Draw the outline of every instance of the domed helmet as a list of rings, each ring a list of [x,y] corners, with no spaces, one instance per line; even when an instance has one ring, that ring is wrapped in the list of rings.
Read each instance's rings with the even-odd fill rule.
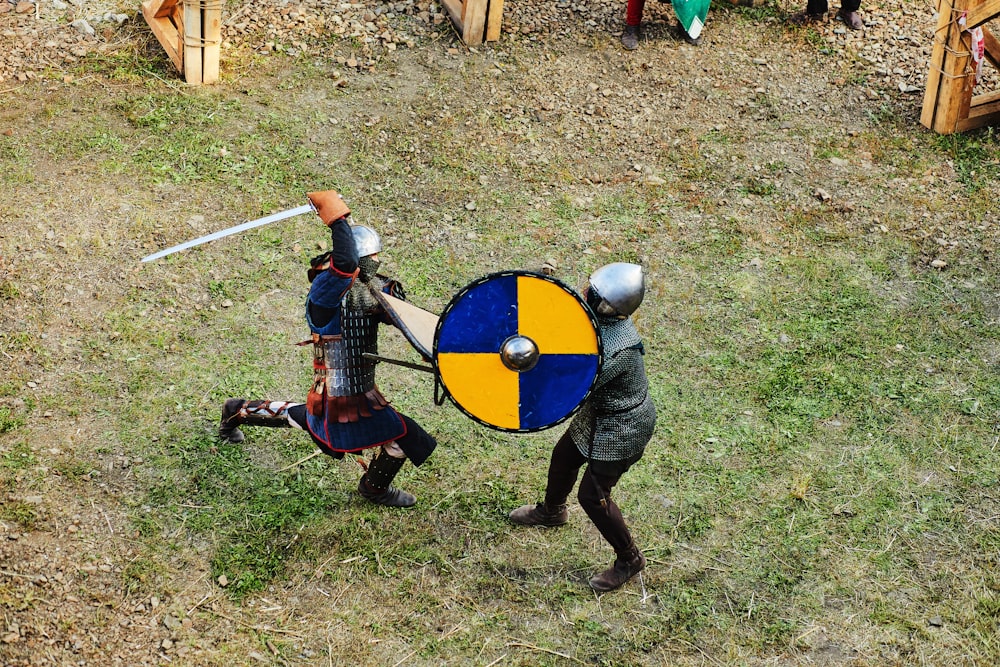
[[[599,268],[590,277],[585,300],[598,316],[625,319],[638,309],[643,299],[645,286],[642,266],[630,263],[612,263]]]
[[[351,229],[359,257],[364,257],[381,252],[382,248],[380,237],[374,229],[364,225],[353,225]]]
[[[380,236],[372,228],[362,225],[355,225],[351,227],[355,244],[359,257],[359,277],[362,282],[367,282],[376,274],[380,264],[377,255],[382,249]]]

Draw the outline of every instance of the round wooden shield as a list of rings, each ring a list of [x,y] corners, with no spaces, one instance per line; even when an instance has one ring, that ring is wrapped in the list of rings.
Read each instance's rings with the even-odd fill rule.
[[[592,312],[575,292],[557,280],[541,274],[523,271],[509,271],[487,275],[469,284],[453,297],[439,319],[434,338],[434,357],[440,380],[448,396],[467,415],[483,424],[502,431],[527,432],[549,428],[568,418],[590,394],[602,363],[600,332]]]

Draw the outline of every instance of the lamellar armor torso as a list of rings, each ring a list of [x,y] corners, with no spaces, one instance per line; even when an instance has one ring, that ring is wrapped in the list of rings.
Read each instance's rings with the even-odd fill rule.
[[[333,317],[322,326],[318,326],[307,307],[307,320],[313,333],[314,380],[307,399],[309,430],[335,452],[354,451],[393,441],[405,433],[405,426],[399,416],[390,406],[375,384],[375,361],[364,357],[364,353],[377,354],[378,325],[383,321],[383,313],[371,290],[382,290],[383,281],[374,276],[367,284],[353,278],[345,282],[343,295]],[[320,273],[313,282],[313,290],[329,290],[330,285],[323,286],[325,275]],[[314,269],[326,268],[314,265]]]
[[[341,397],[362,394],[375,388],[375,361],[363,357],[365,353],[377,354],[377,343],[380,307],[366,285],[356,281],[343,298],[340,309],[339,326],[340,333],[331,335],[313,332],[315,381],[314,386],[318,391],[318,385],[323,385],[328,396]]]

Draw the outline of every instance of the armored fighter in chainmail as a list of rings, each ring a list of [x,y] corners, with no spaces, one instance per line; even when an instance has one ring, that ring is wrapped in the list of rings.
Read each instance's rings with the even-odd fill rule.
[[[656,417],[655,409],[649,394],[643,360],[644,348],[631,317],[642,301],[644,293],[644,277],[640,265],[613,263],[600,268],[591,275],[584,298],[597,316],[603,341],[604,361],[592,392],[551,452],[544,502],[522,506],[510,513],[510,518],[515,524],[553,527],[568,522],[567,500],[582,467],[586,465],[577,498],[585,512],[617,554],[611,567],[589,579],[591,587],[598,592],[610,591],[620,587],[645,567],[646,559],[636,545],[618,507],[611,498],[611,491],[625,472],[640,459],[653,433]]]
[[[312,334],[314,381],[305,403],[229,398],[223,406],[219,437],[235,444],[245,439],[239,426],[292,427],[307,430],[322,451],[338,459],[347,453],[380,447],[359,483],[358,492],[371,502],[392,507],[409,507],[417,502],[414,496],[391,485],[406,459],[419,467],[435,449],[437,441],[413,420],[393,409],[375,384],[375,362],[363,354],[377,354],[378,324],[392,324],[373,293],[383,291],[403,299],[402,286],[377,274],[381,244],[378,234],[369,227],[349,224],[350,211],[338,193],[331,190],[307,194],[318,215],[331,231],[332,251],[313,259],[308,274],[311,285],[306,305],[306,321]]]

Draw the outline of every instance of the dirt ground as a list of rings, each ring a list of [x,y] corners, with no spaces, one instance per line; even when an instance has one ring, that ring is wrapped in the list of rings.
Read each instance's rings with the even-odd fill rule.
[[[471,93],[511,119],[511,133],[538,132],[538,141],[516,143],[516,160],[545,161],[548,151],[591,156],[574,164],[580,177],[567,194],[585,199],[589,185],[619,179],[676,184],[671,160],[695,148],[694,138],[713,131],[734,138],[700,150],[702,169],[753,177],[805,210],[831,200],[857,229],[906,235],[926,245],[922,262],[962,262],[962,249],[998,219],[961,219],[937,204],[912,217],[907,209],[922,190],[935,203],[964,195],[953,164],[946,159],[927,163],[921,173],[886,173],[879,140],[862,140],[873,131],[872,118],[890,116],[912,126],[917,122],[932,19],[927,6],[885,2],[863,8],[871,25],[868,37],[848,34],[832,22],[817,33],[832,51],[825,53],[796,32],[767,17],[756,23],[729,11],[710,14],[702,47],[690,47],[672,34],[666,10],[650,2],[651,23],[639,52],[623,53],[614,34],[625,3],[582,3],[580,12],[561,2],[551,4],[552,23],[531,26],[524,5],[509,3],[518,36],[470,52],[427,18],[410,41],[398,27],[400,49],[375,45],[335,54],[345,63],[357,54],[371,67],[343,68],[351,86],[363,92],[335,112],[348,119],[405,112],[407,98],[420,97],[427,81],[444,73],[465,72]],[[0,521],[0,665],[109,665],[220,664],[231,658],[219,648],[239,629],[273,629],[267,596],[239,610],[218,599],[204,562],[171,562],[172,595],[140,598],[123,588],[123,578],[143,555],[122,500],[133,493],[142,460],[85,446],[86,460],[74,460],[73,447],[102,438],[100,415],[52,413],[44,408],[64,380],[39,374],[39,359],[6,347],[4,382],[23,382],[24,395],[42,406],[29,426],[32,448],[23,451],[0,439],[0,453],[16,474],[0,495],[36,518],[26,526]],[[158,197],[94,178],[85,165],[38,164],[29,179],[17,181],[8,173],[2,209],[0,275],[19,286],[22,299],[4,301],[1,321],[7,337],[43,335],[42,353],[68,370],[88,370],[77,350],[103,330],[101,302],[120,298],[142,284],[136,269],[117,262],[115,248],[136,254],[157,241],[131,238],[130,222]],[[57,133],[61,119],[33,115],[40,101],[71,110],[83,87],[102,84],[72,69],[92,49],[106,49],[138,36],[141,26],[123,29],[113,16],[93,40],[60,37],[65,26],[25,29],[28,13],[0,15],[7,52],[22,51],[23,65],[6,69],[0,99],[0,133],[17,138],[46,123]],[[720,215],[741,221],[770,243],[758,194],[694,184],[678,188],[675,197],[713,199]],[[297,613],[309,619],[305,576],[282,585],[281,597],[300,600]],[[249,32],[231,37],[233,52],[267,50],[269,38]],[[857,147],[844,157],[823,153],[813,140],[833,134]],[[23,54],[45,47],[45,40],[68,46],[61,63]],[[69,7],[99,15],[129,11],[79,0]],[[823,665],[852,662],[833,648],[810,659]],[[902,44],[911,48],[895,65],[877,62]],[[263,663],[280,662],[272,653],[234,657]],[[306,649],[295,664],[328,664]],[[74,261],[67,253],[94,248],[92,261]],[[3,401],[15,416],[25,407],[21,398]],[[45,332],[58,321],[72,324],[58,335]],[[703,225],[701,217],[690,212],[679,224]],[[211,613],[194,615],[209,598]],[[25,331],[24,322],[43,325]]]

